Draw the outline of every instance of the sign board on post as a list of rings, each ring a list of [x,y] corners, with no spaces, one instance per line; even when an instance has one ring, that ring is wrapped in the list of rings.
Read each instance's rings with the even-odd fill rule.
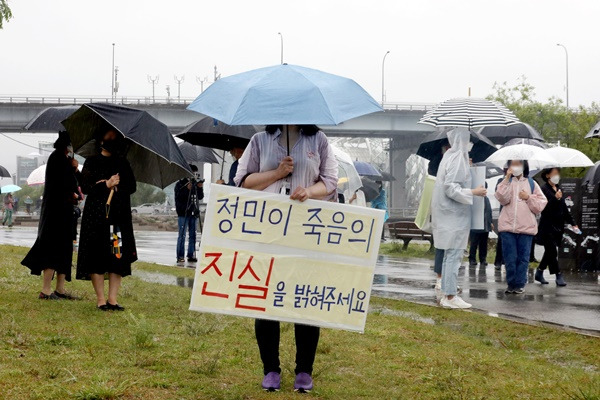
[[[208,201],[200,251],[200,260],[197,267],[190,306],[191,310],[282,321],[363,332],[365,325],[375,265],[378,253],[385,211],[322,201],[308,200],[304,202],[293,201],[283,195],[212,184]]]
[[[592,271],[600,269],[599,254],[599,244],[600,240],[599,233],[599,225],[600,221],[598,204],[599,184],[588,184],[582,185],[581,192],[581,209],[579,215],[572,215],[578,223],[582,232],[580,245],[578,251],[578,262],[579,270],[584,271]]]
[[[483,197],[479,196],[473,196],[473,203],[471,209],[471,229],[476,230],[484,230],[484,220],[485,202]],[[471,182],[471,188],[473,189],[485,185],[486,170],[485,166],[470,167],[472,181]]]
[[[558,251],[558,259],[561,270],[573,270],[577,269],[577,256],[579,235],[565,227]],[[577,178],[564,178],[559,182],[565,203],[570,213],[576,221],[580,219],[581,189],[581,179]]]

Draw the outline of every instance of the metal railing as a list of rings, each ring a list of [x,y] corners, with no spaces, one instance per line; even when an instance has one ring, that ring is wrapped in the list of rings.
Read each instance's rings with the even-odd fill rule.
[[[154,99],[151,97],[120,97],[116,99],[112,99],[107,96],[28,96],[12,96],[0,95],[0,103],[19,104],[33,104],[64,105],[78,105],[86,103],[111,103],[123,105],[189,105],[195,98],[190,98],[156,97]]]
[[[178,99],[173,97],[155,97],[154,99],[150,96],[123,96],[113,99],[109,96],[79,96],[57,95],[33,95],[29,96],[17,95],[13,96],[9,95],[0,95],[0,103],[21,104],[77,105],[87,103],[110,103],[126,105],[151,105],[155,104],[162,105],[188,105],[196,98],[182,98]],[[405,102],[390,103],[385,102],[383,106],[384,110],[426,111],[431,109],[437,104],[433,103]]]

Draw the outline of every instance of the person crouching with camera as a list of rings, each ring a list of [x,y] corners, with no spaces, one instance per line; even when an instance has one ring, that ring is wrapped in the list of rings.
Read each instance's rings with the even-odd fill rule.
[[[185,178],[178,181],[175,187],[175,196],[176,210],[178,218],[177,263],[182,263],[186,260],[184,258],[186,230],[189,230],[189,237],[187,255],[188,262],[197,262],[195,251],[196,233],[197,225],[200,214],[199,202],[204,198],[203,185],[204,179],[200,179],[197,166],[190,164],[190,168],[194,174],[194,178]]]

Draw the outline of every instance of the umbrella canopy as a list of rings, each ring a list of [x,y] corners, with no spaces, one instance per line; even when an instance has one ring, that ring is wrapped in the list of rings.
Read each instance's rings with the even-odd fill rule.
[[[0,178],[9,177],[11,177],[11,175],[7,169],[2,166],[0,166]]]
[[[526,139],[513,138],[504,143],[503,147],[506,146],[514,145],[519,144],[526,144],[546,149],[548,148],[548,145],[536,139],[530,139],[524,138]]]
[[[371,180],[368,178],[361,178],[362,183],[362,187],[360,188],[363,192],[365,195],[365,199],[368,203],[369,202],[373,201],[379,195],[380,189],[379,185],[375,182]]]
[[[543,143],[544,140],[541,134],[531,126],[528,124],[520,122],[509,126],[488,126],[481,129],[479,133],[491,140],[495,144],[503,145],[508,141],[512,139],[534,139]]]
[[[544,149],[539,147],[526,144],[516,144],[514,145],[504,146],[489,157],[486,161],[502,168],[505,166],[508,160],[527,160],[531,170],[537,170],[557,165],[557,160]]]
[[[228,151],[235,147],[245,148],[249,142],[250,138],[256,133],[264,130],[264,126],[258,125],[244,125],[230,126],[211,117],[205,117],[184,128],[177,136],[179,138],[194,145],[218,149]]]
[[[13,184],[9,184],[11,185],[6,185],[1,188],[1,193],[3,194],[16,192],[21,190],[21,187],[18,186]]]
[[[486,179],[488,179],[497,176],[504,175],[504,173],[503,169],[495,165],[488,162],[479,162],[474,164],[474,166],[485,166],[486,168]]]
[[[585,184],[596,185],[594,184],[600,183],[600,161],[598,161],[590,168],[589,168],[584,177],[582,181],[584,185]]]
[[[448,100],[438,105],[424,115],[419,122],[436,127],[450,126],[455,127],[466,127],[470,129],[489,126],[509,126],[519,122],[516,116],[504,106],[498,102],[485,99],[475,98],[457,98]]]
[[[205,147],[198,146],[187,142],[183,142],[179,144],[179,148],[183,156],[188,163],[218,163],[218,160],[213,150],[209,148]]]
[[[546,149],[546,152],[550,154],[558,163],[557,167],[563,168],[572,167],[589,167],[594,165],[593,161],[583,153],[580,151],[575,149],[559,146]]]
[[[95,140],[99,135],[103,134],[107,124],[113,127],[127,139],[129,146],[126,157],[130,164],[137,181],[146,183],[163,188],[181,178],[192,174],[189,166],[176,143],[167,126],[144,111],[116,105],[100,103],[89,103],[82,106],[73,114],[62,122],[69,132],[74,150],[85,158],[96,154]]]
[[[444,128],[426,136],[419,146],[416,154],[426,159],[431,160],[441,154],[442,147],[446,144],[448,144],[447,134],[455,128]],[[469,153],[474,162],[480,162],[486,159],[497,150],[493,143],[489,139],[478,133],[470,129],[470,139],[473,144],[473,147]]]
[[[392,181],[396,181],[396,178],[391,174],[380,169],[378,169],[378,170],[382,176],[382,181],[386,181],[390,182]]]
[[[351,159],[351,157],[337,146],[332,145],[332,147],[335,157],[338,162],[338,189],[342,190],[345,196],[350,197],[362,186],[361,179]]]
[[[600,120],[588,133],[585,137],[586,138],[600,138]]]
[[[383,180],[383,177],[379,171],[370,163],[356,160],[353,163],[358,173],[362,177],[366,177],[373,180]]]
[[[57,132],[65,129],[61,122],[70,116],[79,109],[79,106],[58,106],[56,107],[49,107],[43,110],[39,113],[31,120],[28,123],[23,129],[26,131],[37,132]]]
[[[37,168],[33,171],[31,172],[26,181],[28,186],[32,186],[41,185],[45,183],[45,179],[46,171],[47,164],[43,164]],[[83,165],[79,164],[78,168],[81,172]]]
[[[231,125],[307,124],[328,125],[335,125],[350,119],[382,110],[381,106],[359,85],[350,79],[312,69],[294,65],[283,64],[275,66],[257,69],[223,78],[215,82],[189,105],[188,109],[210,116]]]

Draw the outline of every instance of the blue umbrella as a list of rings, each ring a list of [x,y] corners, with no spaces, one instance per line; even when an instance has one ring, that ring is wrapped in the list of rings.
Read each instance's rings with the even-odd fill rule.
[[[359,85],[353,80],[316,70],[294,65],[283,64],[275,66],[257,69],[217,80],[188,106],[188,109],[204,114],[230,125],[299,125],[304,124],[327,125],[335,125],[350,119],[382,110],[379,104]]]
[[[6,193],[11,193],[16,192],[21,190],[21,187],[18,186],[13,184],[8,184],[10,185],[6,185],[1,188],[1,193],[5,194]]]
[[[371,164],[366,162],[355,160],[354,165],[359,175],[365,177],[369,178],[376,181],[383,180],[382,174]]]

